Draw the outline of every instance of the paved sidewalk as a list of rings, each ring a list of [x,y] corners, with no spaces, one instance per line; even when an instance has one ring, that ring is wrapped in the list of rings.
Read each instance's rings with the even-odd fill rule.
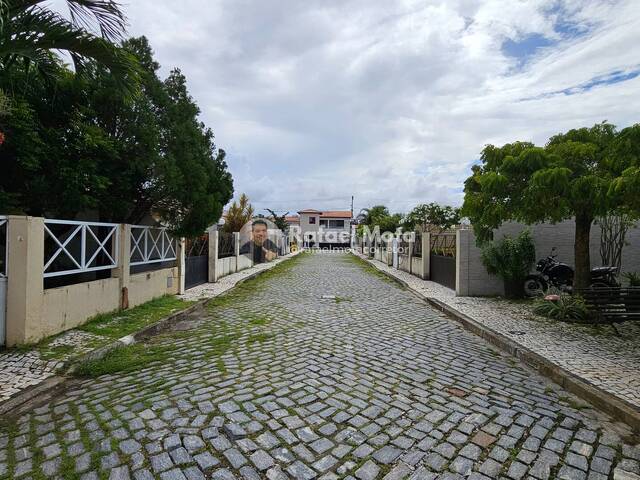
[[[466,331],[374,269],[348,254],[308,254],[295,260],[277,274],[232,292],[201,310],[191,330],[165,334],[151,340],[156,348],[171,348],[174,352],[131,373],[116,373],[71,384],[54,399],[20,417],[0,433],[0,474],[12,478],[50,477],[92,479],[251,479],[446,480],[521,479],[638,480],[640,473],[640,448],[630,445],[625,428],[615,429],[602,415]]]
[[[7,400],[27,388],[39,384],[54,375],[65,366],[66,357],[62,355],[62,360],[48,360],[41,357],[40,352],[33,350],[11,350],[0,352],[0,403]],[[273,262],[258,265],[234,274],[223,277],[218,283],[207,283],[188,290],[178,297],[187,300],[195,300],[214,297],[234,287],[237,283],[258,272],[272,268],[279,263],[295,254],[291,254],[277,259]],[[92,349],[91,344],[93,340],[102,338],[79,330],[69,330],[51,342],[50,347],[63,346],[73,347],[73,354],[88,353]]]
[[[219,295],[235,287],[238,283],[255,274],[262,271],[271,269],[281,262],[300,254],[303,250],[299,250],[282,257],[280,257],[271,262],[267,263],[257,264],[252,267],[233,274],[228,275],[221,278],[216,283],[207,283],[199,285],[188,290],[182,295],[178,295],[178,297],[187,300],[199,300],[205,298],[211,298]]]
[[[590,326],[560,322],[534,315],[528,306],[506,300],[486,297],[456,297],[454,291],[437,283],[423,280],[411,274],[392,268],[381,262],[366,258],[369,262],[377,268],[398,278],[423,295],[439,300],[517,343],[531,350],[595,386],[614,395],[634,408],[640,411],[640,322],[626,322],[615,325]]]

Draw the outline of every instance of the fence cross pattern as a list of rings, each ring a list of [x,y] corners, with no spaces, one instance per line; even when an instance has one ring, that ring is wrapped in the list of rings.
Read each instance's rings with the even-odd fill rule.
[[[176,260],[176,252],[175,241],[170,235],[166,228],[162,227],[157,227],[136,225],[131,227],[131,239],[130,264],[131,266]]]
[[[118,225],[110,223],[85,222],[49,219],[44,219],[45,238],[50,237],[57,247],[46,257],[43,270],[45,278],[114,268],[117,267],[117,256],[106,248],[110,239],[115,252],[118,248],[118,237],[116,233]],[[76,268],[54,271],[46,271],[53,265],[54,261],[64,254],[64,258],[69,259]],[[67,231],[57,234],[52,231],[53,225],[67,225],[71,227],[71,232],[64,238]],[[104,254],[109,263],[102,265],[96,264],[100,254]],[[70,248],[73,240],[79,240],[80,251],[75,251]],[[95,242],[96,248],[91,255],[88,246],[91,241]],[[105,231],[99,232],[100,227]]]

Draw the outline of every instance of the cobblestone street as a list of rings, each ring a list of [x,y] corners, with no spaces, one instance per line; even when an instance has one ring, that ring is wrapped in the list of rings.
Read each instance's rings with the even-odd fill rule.
[[[345,254],[303,254],[212,302],[174,332],[154,338],[149,346],[165,352],[165,357],[130,372],[72,381],[60,395],[0,429],[0,475],[7,478],[216,479],[432,479],[542,479],[640,480],[640,449],[619,425],[614,429],[606,417],[472,335],[355,257]]]

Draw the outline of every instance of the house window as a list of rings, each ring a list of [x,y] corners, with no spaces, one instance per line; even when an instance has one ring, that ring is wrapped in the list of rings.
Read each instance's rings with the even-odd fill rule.
[[[309,224],[316,224],[316,217],[309,217]]]
[[[320,219],[320,226],[333,229],[340,229],[344,228],[345,224],[345,220],[336,220]]]

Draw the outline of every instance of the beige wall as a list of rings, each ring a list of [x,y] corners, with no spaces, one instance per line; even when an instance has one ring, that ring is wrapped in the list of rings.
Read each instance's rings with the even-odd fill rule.
[[[129,292],[129,303],[130,307],[136,306],[158,297],[168,294],[177,294],[179,291],[179,285],[180,281],[177,267],[158,270],[130,275]]]
[[[228,257],[217,259],[217,268],[219,273],[217,276],[218,280],[220,278],[236,272],[237,263],[235,255],[231,257]]]
[[[37,328],[31,329],[25,342],[31,342],[79,326],[88,319],[98,314],[111,312],[117,310],[120,305],[119,281],[116,277],[44,290],[42,301],[42,316]]]
[[[237,263],[238,271],[240,271],[251,267],[252,265],[252,259],[245,255],[239,255],[237,258]]]
[[[422,257],[413,257],[412,255],[411,260],[411,273],[416,276],[423,278],[423,270],[422,272],[423,266]]]

